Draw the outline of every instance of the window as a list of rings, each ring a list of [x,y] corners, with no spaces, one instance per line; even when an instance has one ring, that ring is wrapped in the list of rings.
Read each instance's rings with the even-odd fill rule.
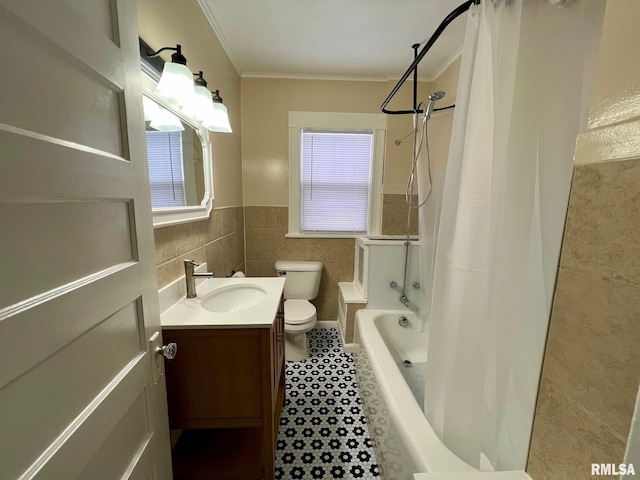
[[[380,217],[382,161],[384,147],[385,117],[378,114],[352,114],[301,112],[290,112],[290,184],[289,207],[289,236],[348,236],[380,233]]]
[[[184,179],[182,167],[183,163],[182,131],[147,131],[147,149],[152,206],[154,208],[163,207],[186,206]]]

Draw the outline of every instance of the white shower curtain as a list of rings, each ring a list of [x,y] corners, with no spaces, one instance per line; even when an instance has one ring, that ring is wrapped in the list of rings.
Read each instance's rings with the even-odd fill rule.
[[[560,9],[542,0],[485,1],[469,12],[436,245],[429,326],[430,332],[426,381],[425,410],[432,425],[447,446],[468,463],[479,468],[500,470],[525,469],[541,364],[569,192],[576,135],[585,120],[591,82],[589,73],[594,59],[605,2],[575,1]],[[421,238],[429,237],[427,222],[421,222]],[[424,249],[423,265],[429,265],[429,247]],[[425,267],[424,276],[432,274]]]

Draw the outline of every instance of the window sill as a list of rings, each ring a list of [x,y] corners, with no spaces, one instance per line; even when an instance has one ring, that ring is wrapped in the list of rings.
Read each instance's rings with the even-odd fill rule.
[[[328,234],[318,233],[289,233],[285,234],[285,238],[310,238],[333,239],[354,239],[363,236],[367,236],[367,233],[363,232],[364,233],[354,233],[350,234],[346,233]]]

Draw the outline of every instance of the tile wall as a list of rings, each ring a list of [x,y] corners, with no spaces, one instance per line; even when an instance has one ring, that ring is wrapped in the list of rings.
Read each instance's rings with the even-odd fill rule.
[[[248,206],[245,209],[246,247],[246,273],[251,276],[271,276],[275,274],[274,264],[277,259],[298,260],[320,260],[324,265],[319,295],[313,302],[317,309],[319,320],[338,320],[338,282],[353,282],[355,239],[285,238],[288,228],[288,207]],[[383,204],[382,233],[386,235],[404,235],[406,231],[406,221],[407,209],[404,203],[404,195],[393,195],[385,194]],[[411,234],[417,234],[417,215],[413,215]]]
[[[383,235],[406,235],[407,215],[407,207],[404,194],[383,194],[383,207],[382,226],[381,230]],[[413,208],[411,219],[411,227],[410,231],[412,235],[418,235],[418,210]],[[417,195],[413,195],[413,204],[417,204],[418,199]]]
[[[355,240],[351,239],[341,239],[285,238],[288,224],[287,207],[246,206],[245,211],[246,243],[246,258],[247,274],[251,276],[271,276],[275,275],[274,264],[277,259],[296,260],[310,260],[321,261],[324,265],[318,297],[313,302],[317,309],[318,320],[336,320],[338,315],[338,282],[353,280]]]
[[[609,0],[606,5],[596,69],[596,76],[587,128],[578,137],[574,159],[575,167],[560,262],[560,266],[550,322],[527,471],[534,480],[591,478],[591,463],[619,464],[623,463],[640,376],[640,82],[640,61],[634,49],[640,39],[637,21],[640,16],[640,3],[623,0]],[[597,478],[619,478],[615,475]]]
[[[574,175],[554,304],[551,318],[529,461],[528,471],[535,480],[589,477],[591,463],[622,463],[640,376],[640,329],[637,324],[640,313],[640,212],[638,201],[640,186],[640,159],[577,166]]]
[[[154,229],[158,283],[158,288],[162,287],[184,274],[183,259],[193,259],[198,263],[207,262],[209,271],[213,271],[217,277],[229,275],[234,270],[244,270],[244,216],[242,207],[215,208],[207,220]]]

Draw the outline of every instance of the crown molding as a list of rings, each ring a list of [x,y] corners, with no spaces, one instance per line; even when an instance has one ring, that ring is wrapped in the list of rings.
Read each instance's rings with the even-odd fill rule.
[[[242,69],[239,64],[228,42],[225,37],[221,28],[216,19],[214,14],[206,0],[197,0],[204,14],[221,44],[226,54],[239,76],[243,75]]]

